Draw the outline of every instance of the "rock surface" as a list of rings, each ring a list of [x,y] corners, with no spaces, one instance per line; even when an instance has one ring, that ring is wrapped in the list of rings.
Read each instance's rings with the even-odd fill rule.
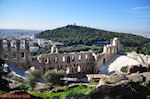
[[[145,94],[146,94],[150,95],[150,90],[146,89],[146,87],[144,87],[138,83],[142,82],[147,84],[150,85],[150,72],[144,72],[142,73],[123,74],[115,74],[109,77],[104,79],[104,78],[99,81],[99,84],[96,89],[92,94],[92,96],[91,94],[92,99],[106,99],[104,98],[112,99],[110,98],[117,99],[137,99],[137,96],[134,94],[139,93],[136,91],[139,91],[141,87],[142,88],[144,88],[140,90],[147,90]],[[144,97],[142,98],[144,99]],[[141,99],[140,97],[139,99]]]

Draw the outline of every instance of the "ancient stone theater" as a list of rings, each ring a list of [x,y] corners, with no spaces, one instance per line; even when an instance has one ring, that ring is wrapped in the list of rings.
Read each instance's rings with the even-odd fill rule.
[[[28,70],[31,68],[39,69],[41,72],[42,73],[43,73],[49,70],[55,69],[56,70],[65,70],[68,74],[80,72],[83,73],[95,73],[99,72],[99,68],[105,64],[108,61],[117,53],[119,53],[121,49],[121,45],[119,40],[118,38],[114,38],[111,42],[103,47],[103,52],[101,53],[96,54],[91,51],[87,51],[87,52],[82,51],[77,53],[76,52],[72,53],[59,53],[59,50],[55,45],[51,47],[50,52],[51,53],[46,54],[42,54],[38,56],[35,58],[31,58],[30,55],[29,40],[25,39],[18,39],[12,38],[14,39],[1,39],[0,42],[0,58],[4,59],[8,64],[12,65],[24,70]]]

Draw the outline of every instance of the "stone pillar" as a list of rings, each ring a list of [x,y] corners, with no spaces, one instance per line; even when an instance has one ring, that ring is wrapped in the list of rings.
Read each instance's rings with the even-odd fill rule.
[[[25,58],[27,63],[29,63],[30,52],[29,47],[29,41],[25,40]]]
[[[20,58],[20,40],[16,40],[16,55],[18,61]]]
[[[58,54],[59,52],[58,48],[56,48],[56,52],[54,53]]]
[[[8,60],[11,60],[11,52],[10,54],[11,50],[11,41],[9,40],[7,40],[7,47],[8,45],[7,50],[8,56]]]
[[[107,46],[104,46],[103,49],[103,53],[107,53]]]
[[[7,49],[9,53],[11,50],[11,41],[7,40],[7,44],[8,48]]]
[[[18,51],[20,50],[20,40],[17,40],[16,42],[16,46]]]
[[[68,66],[66,69],[66,74],[69,74],[70,72],[70,68]]]
[[[55,50],[56,46],[53,45],[51,48],[51,54],[53,54]]]
[[[76,71],[81,72],[81,67],[79,65],[77,69],[79,69]]]

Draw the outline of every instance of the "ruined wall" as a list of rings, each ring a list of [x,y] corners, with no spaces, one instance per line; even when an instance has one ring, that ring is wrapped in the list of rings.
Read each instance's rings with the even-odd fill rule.
[[[18,67],[22,69],[26,69],[30,67],[27,66],[29,66],[30,60],[30,54],[29,45],[29,41],[25,39],[20,39],[20,40],[13,38],[11,39],[4,39],[0,40],[0,58],[4,59],[8,64],[11,64]]]
[[[118,38],[114,38],[111,43],[104,46],[103,49],[103,53],[101,53],[97,54],[95,62],[94,71],[94,73],[98,73],[100,69],[101,66],[105,65],[105,63],[109,61],[116,53],[120,52],[120,51],[122,47]]]
[[[50,54],[42,55],[41,54],[38,58],[40,64],[42,64],[45,72],[48,70],[54,69],[57,70],[61,70],[61,69],[66,71],[66,73],[76,73],[78,72],[91,73],[93,72],[94,64],[94,57],[93,57],[91,52],[87,52],[73,53],[65,53],[61,54],[59,53],[57,47],[55,51],[56,52],[53,52],[55,47],[52,47],[51,52]]]
[[[4,59],[9,64],[11,64],[25,70],[29,70],[31,68],[29,67],[34,67],[37,69],[38,69],[43,73],[49,70],[55,69],[56,70],[61,70],[61,69],[66,71],[66,73],[75,73],[79,72],[88,73],[97,73],[99,70],[99,68],[112,58],[114,54],[118,53],[121,49],[121,46],[118,38],[114,38],[110,45],[109,44],[103,47],[103,53],[101,53],[97,54],[97,55],[90,51],[88,52],[70,53],[66,53],[60,54],[58,48],[56,48],[55,44],[51,49],[51,53],[47,54],[42,54],[36,58],[30,58],[29,41],[25,39],[21,39],[19,40],[14,38],[9,40],[7,39],[0,40],[0,58]]]

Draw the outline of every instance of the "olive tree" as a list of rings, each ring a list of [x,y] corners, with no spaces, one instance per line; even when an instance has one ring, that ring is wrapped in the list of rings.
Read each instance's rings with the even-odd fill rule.
[[[27,78],[26,79],[27,84],[29,85],[32,90],[34,90],[35,87],[38,81],[41,77],[41,74],[39,70],[33,70],[31,71],[30,71]]]
[[[63,70],[58,71],[52,70],[48,70],[44,75],[43,79],[45,80],[48,85],[49,83],[52,84],[62,84],[63,83],[60,78],[63,78],[65,75],[65,71]]]
[[[121,69],[120,69],[123,73],[127,73],[128,71],[128,65],[126,66],[121,67]]]

